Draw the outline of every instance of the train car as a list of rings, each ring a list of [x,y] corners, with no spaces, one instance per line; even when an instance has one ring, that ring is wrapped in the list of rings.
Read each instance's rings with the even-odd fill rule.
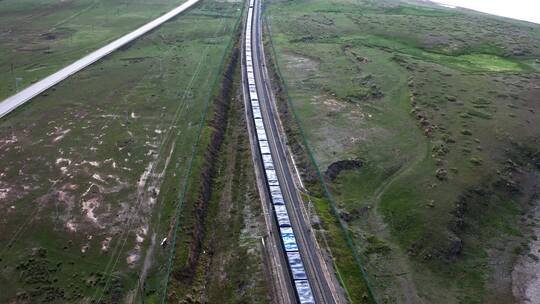
[[[279,182],[277,178],[278,177],[273,176],[271,177],[267,177],[268,181],[268,186],[271,187],[279,187]],[[274,191],[273,194],[276,195],[281,195],[281,190],[280,192]],[[269,193],[272,194],[272,193],[273,192]]]
[[[255,125],[256,129],[262,131],[266,132],[266,130],[264,126],[264,124],[262,120],[263,119],[254,119],[255,123]]]
[[[307,276],[302,262],[301,257],[299,252],[287,252],[287,257],[288,261],[291,271],[293,279],[294,280],[306,280]]]
[[[274,164],[272,158],[270,154],[263,154],[262,156],[264,168],[267,170],[274,170]]]
[[[309,283],[308,280],[295,280],[294,282],[298,297],[299,297],[299,302],[302,304],[315,304],[315,302],[311,288]]]
[[[270,154],[271,152],[269,146],[268,141],[258,141],[260,150],[262,155],[266,154]]]
[[[257,119],[261,119],[262,117],[261,112],[259,107],[252,107],[253,113],[254,118]]]
[[[285,203],[285,202],[282,195],[272,195],[271,198],[272,196],[272,201],[274,205],[284,205]]]
[[[257,129],[265,130],[263,121],[261,120],[263,119],[254,119],[256,128]]]
[[[265,135],[266,133],[266,129],[265,131],[264,125],[259,124],[258,126],[257,124],[255,128],[258,133],[260,132],[261,134],[263,131]],[[261,121],[262,123],[262,120],[258,120]]]
[[[269,170],[265,170],[266,175],[268,179],[275,180],[273,179],[277,180],[276,170],[275,172],[275,170],[267,169]]]
[[[275,166],[267,138],[267,135],[263,120],[257,92],[257,85],[255,80],[254,65],[252,49],[252,32],[254,13],[255,0],[249,0],[248,14],[246,26],[245,47],[244,51],[249,98],[253,115],[253,121],[257,135],[260,154],[265,172],[267,185],[272,201],[275,216],[280,233],[283,249],[286,253],[289,268],[298,299],[300,304],[313,304],[315,303],[312,291],[309,283],[307,277],[300,253],[298,251],[298,245],[292,227],[279,182],[275,170]]]
[[[291,227],[281,227],[280,229],[280,233],[283,244],[284,247],[286,252],[293,251],[298,251],[298,247],[293,231]]]
[[[271,185],[269,186],[271,195],[282,195],[281,189],[279,185]]]
[[[270,154],[263,154],[262,157],[263,163],[265,170],[274,170],[274,164],[272,158]]]
[[[279,227],[291,227],[291,225],[289,217],[285,206],[283,205],[275,205],[274,208]]]
[[[266,133],[264,129],[263,130],[259,130],[258,128],[257,132],[257,136],[259,140],[267,140]]]
[[[268,169],[264,170],[266,174],[266,178],[273,179],[277,179],[276,170],[272,169]]]

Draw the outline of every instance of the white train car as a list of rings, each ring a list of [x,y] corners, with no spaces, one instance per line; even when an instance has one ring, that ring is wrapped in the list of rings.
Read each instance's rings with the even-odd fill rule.
[[[292,227],[280,227],[280,233],[281,237],[284,247],[285,251],[288,252],[293,251],[298,252],[298,247],[294,233]]]
[[[294,280],[307,280],[307,276],[305,272],[304,266],[301,259],[299,252],[296,252],[292,251],[294,252],[287,252],[287,256],[289,264],[291,269],[292,275]]]
[[[258,141],[259,147],[261,154],[266,155],[264,154],[269,154],[271,153],[270,150],[268,143],[268,141]]]
[[[280,185],[275,169],[275,166],[269,145],[265,126],[262,117],[255,78],[252,49],[252,31],[255,0],[249,0],[248,17],[247,17],[244,55],[246,62],[246,71],[250,103],[253,120],[258,141],[258,145],[266,179],[267,187],[271,197],[275,219],[279,228],[283,249],[286,254],[287,262],[298,300],[302,304],[315,304],[313,295],[305,270],[294,233]]]
[[[295,280],[295,286],[297,293],[299,299],[298,299],[301,304],[315,304],[315,302],[311,288],[309,283],[308,280]]]

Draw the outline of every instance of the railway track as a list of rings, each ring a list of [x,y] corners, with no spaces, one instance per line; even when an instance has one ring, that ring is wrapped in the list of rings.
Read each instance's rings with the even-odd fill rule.
[[[287,153],[287,147],[281,137],[278,114],[266,67],[262,40],[261,5],[260,0],[250,0],[246,25],[244,30],[243,61],[242,71],[243,75],[244,99],[246,101],[248,121],[252,130],[251,134],[252,150],[256,163],[262,170],[263,174],[260,174],[264,187],[260,187],[262,197],[268,197],[266,209],[270,211],[266,217],[268,222],[273,222],[276,228],[270,228],[274,233],[270,234],[276,236],[276,230],[281,249],[279,262],[282,269],[286,268],[288,274],[280,276],[281,280],[288,278],[289,284],[279,283],[278,286],[288,286],[294,296],[293,302],[304,303],[345,303],[344,298],[333,271],[324,259],[312,229],[309,217],[304,207],[302,199],[293,179],[295,171],[290,165],[292,158]],[[282,291],[282,299],[292,293]]]

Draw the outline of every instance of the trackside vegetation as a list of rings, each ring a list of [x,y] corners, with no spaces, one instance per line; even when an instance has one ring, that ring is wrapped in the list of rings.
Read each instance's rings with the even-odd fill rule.
[[[241,13],[240,3],[207,1],[186,12],[149,34],[75,75],[0,120],[0,182],[1,194],[0,249],[0,283],[3,287],[0,302],[49,302],[53,303],[108,302],[134,302],[157,303],[162,301],[165,290],[174,215],[183,184],[190,178],[188,169],[200,127],[201,117],[215,92],[209,90],[219,77],[225,55],[231,52],[228,46],[235,32],[235,25]],[[256,250],[250,257],[256,265],[260,254]],[[155,11],[165,11],[170,7],[156,4]],[[128,13],[120,8],[119,21]],[[255,242],[242,248],[258,248]]]
[[[289,137],[309,192],[306,196],[316,207],[321,227],[320,236],[325,235],[345,288],[354,302],[363,303],[363,294],[368,284],[376,301],[383,303],[510,303],[525,298],[524,292],[513,289],[514,283],[532,289],[535,283],[528,279],[527,269],[535,269],[538,191],[533,185],[538,183],[539,135],[538,104],[534,98],[540,94],[540,76],[534,63],[539,61],[540,32],[538,25],[410,1],[275,1],[267,5],[265,12],[278,67],[291,102],[282,108],[282,117],[290,126]],[[352,239],[353,251],[334,242],[343,230],[333,228],[331,224],[341,222]],[[357,252],[361,262],[348,268],[342,253],[352,261],[352,252]],[[362,277],[358,264],[365,268],[366,276]],[[324,177],[322,182],[316,177],[317,170]],[[329,191],[328,195],[321,191],[325,185]],[[338,216],[329,211],[334,205]],[[309,150],[315,162],[309,162]]]

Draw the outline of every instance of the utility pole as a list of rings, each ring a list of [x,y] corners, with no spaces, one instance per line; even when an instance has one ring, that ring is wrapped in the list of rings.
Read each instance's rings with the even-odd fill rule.
[[[21,81],[22,83],[23,78],[21,77],[16,77],[15,80],[16,88],[16,92],[19,92],[19,88]]]
[[[162,67],[163,58],[161,57],[159,58],[160,64],[160,78],[163,78],[163,65]]]

